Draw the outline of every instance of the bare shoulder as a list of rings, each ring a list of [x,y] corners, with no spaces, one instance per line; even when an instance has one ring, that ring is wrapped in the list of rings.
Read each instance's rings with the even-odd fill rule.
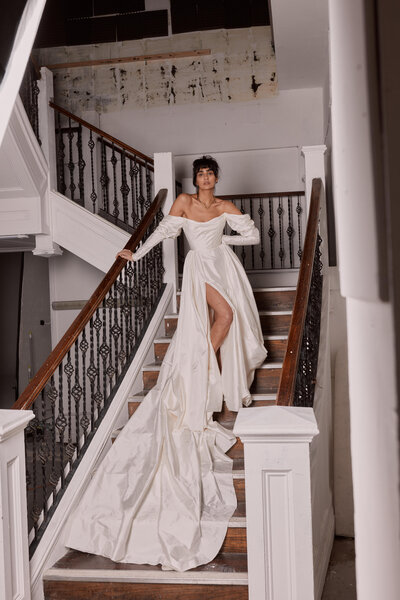
[[[170,215],[177,216],[182,216],[185,212],[185,210],[188,206],[191,201],[191,199],[190,195],[185,193],[180,193],[177,197],[173,204],[169,213]]]
[[[243,214],[241,212],[231,201],[227,200],[222,200],[222,211],[229,214],[234,214],[239,215]]]

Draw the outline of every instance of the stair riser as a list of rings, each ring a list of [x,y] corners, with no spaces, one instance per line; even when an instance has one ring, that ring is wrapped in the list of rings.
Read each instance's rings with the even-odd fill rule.
[[[278,388],[281,369],[277,367],[277,369],[256,369],[254,380],[250,391],[253,393],[276,393]],[[143,370],[143,384],[144,390],[148,390],[155,386],[157,382],[159,371],[149,371]]]
[[[275,362],[283,361],[286,350],[287,340],[265,340],[265,346],[268,352],[268,360]],[[154,344],[154,352],[155,360],[160,361],[164,359],[166,353],[169,346],[169,342],[160,342]]]
[[[274,314],[272,315],[260,315],[260,319],[263,335],[288,335],[291,317],[291,314],[285,315]],[[165,335],[170,336],[175,332],[177,324],[177,317],[169,317],[165,319]]]
[[[292,310],[296,292],[295,290],[269,291],[259,291],[255,290],[254,295],[258,310],[266,310],[270,311],[275,310],[281,311],[286,310]],[[177,305],[179,311],[181,295],[177,294]]]
[[[203,600],[207,598],[214,600],[248,600],[248,585],[215,585],[165,584],[94,582],[64,581],[44,581],[44,594],[45,600],[134,600],[176,600],[180,598],[186,600]]]
[[[228,527],[227,533],[223,544],[220,552],[233,553],[243,553],[247,552],[246,527]]]
[[[234,478],[234,486],[238,503],[244,503],[245,501],[245,479],[243,478]],[[243,445],[241,444],[242,452],[243,450]],[[227,453],[230,455],[231,450]]]

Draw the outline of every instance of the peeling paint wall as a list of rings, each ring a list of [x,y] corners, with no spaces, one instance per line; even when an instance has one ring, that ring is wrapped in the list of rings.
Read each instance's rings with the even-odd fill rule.
[[[192,58],[185,58],[62,69],[55,71],[55,100],[78,115],[91,110],[100,113],[122,110],[126,108],[146,108],[188,104],[246,102],[268,98],[277,94],[276,66],[270,27],[254,27],[245,29],[219,30],[173,35],[163,38],[109,44],[43,49],[38,52],[38,59],[41,65],[126,56],[132,56],[204,49],[211,49],[211,55]]]

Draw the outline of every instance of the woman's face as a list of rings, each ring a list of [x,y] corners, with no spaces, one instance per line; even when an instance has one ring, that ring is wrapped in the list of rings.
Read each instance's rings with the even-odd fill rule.
[[[217,181],[217,179],[213,171],[209,168],[200,168],[196,176],[196,185],[201,189],[208,190],[214,188]]]

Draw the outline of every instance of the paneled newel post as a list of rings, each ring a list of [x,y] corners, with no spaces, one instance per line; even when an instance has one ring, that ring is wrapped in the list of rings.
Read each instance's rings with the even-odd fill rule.
[[[34,412],[27,410],[0,410],[0,598],[9,599],[27,600],[31,599],[30,584],[27,520],[25,454],[24,445],[24,430],[30,420],[34,418]]]
[[[51,202],[50,194],[52,190],[57,190],[56,149],[54,111],[49,105],[50,100],[53,100],[54,93],[53,88],[53,75],[51,71],[43,66],[40,71],[42,78],[38,80],[39,92],[38,99],[39,121],[39,127],[42,150],[48,165],[48,175],[47,188],[43,191],[42,206],[42,226],[43,232],[35,236],[36,245],[33,254],[40,256],[54,256],[61,255],[62,251],[58,244],[53,241],[52,231],[51,210],[50,202]]]
[[[249,600],[313,600],[314,594],[310,470],[310,442],[319,433],[312,408],[271,406],[265,407],[240,409],[233,431],[244,443],[249,590]]]
[[[164,216],[168,214],[175,199],[175,171],[172,153],[168,152],[154,153],[154,190],[156,194],[162,188],[166,188],[168,192],[167,198],[162,209]],[[173,311],[177,313],[176,295],[178,276],[177,243],[176,239],[168,239],[163,242],[163,262],[165,271],[164,278],[164,283],[172,283],[174,291],[173,296]]]

